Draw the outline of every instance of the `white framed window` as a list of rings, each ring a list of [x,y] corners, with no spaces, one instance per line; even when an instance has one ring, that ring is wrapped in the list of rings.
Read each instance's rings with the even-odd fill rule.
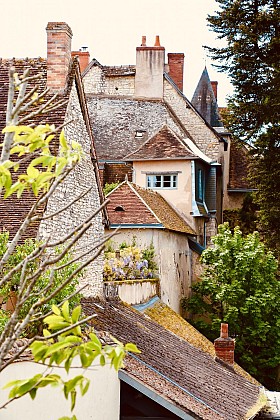
[[[147,188],[152,189],[177,189],[178,179],[177,174],[150,174],[146,176],[146,182]]]

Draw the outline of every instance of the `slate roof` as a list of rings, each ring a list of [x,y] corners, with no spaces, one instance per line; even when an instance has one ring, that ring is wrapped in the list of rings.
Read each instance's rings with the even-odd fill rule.
[[[232,139],[230,147],[230,153],[229,176],[229,181],[228,190],[250,190],[250,185],[248,179],[249,153],[248,149],[245,146],[240,144],[233,140]]]
[[[83,308],[86,315],[94,313],[99,315],[92,320],[93,327],[97,330],[107,331],[122,342],[131,342],[136,343],[142,354],[129,356],[125,361],[124,372],[145,386],[150,388],[159,395],[195,418],[202,419],[229,419],[233,420],[249,418],[261,409],[263,405],[260,388],[236,373],[218,363],[210,355],[188,343],[146,316],[127,306],[118,301],[102,302],[96,302],[93,298],[83,299]]]
[[[191,151],[180,139],[168,126],[163,126],[157,133],[140,146],[140,148],[134,152],[126,156],[125,160],[131,161],[142,160],[159,160],[182,159],[192,159],[196,157]]]
[[[195,235],[195,233],[184,218],[157,192],[140,187],[127,181],[125,181],[113,190],[107,197],[110,201],[107,207],[110,223],[114,225],[120,225],[125,224],[134,225],[154,225],[154,227],[161,227],[173,231]],[[124,211],[116,211],[117,208],[122,208]]]
[[[93,130],[97,155],[99,160],[116,161],[122,161],[127,155],[132,153],[139,149],[147,140],[155,135],[166,124],[175,134],[181,138],[189,136],[187,132],[181,127],[167,105],[159,100],[148,100],[119,97],[102,96],[87,94],[87,103]],[[136,137],[136,131],[143,131],[143,137]]]
[[[217,102],[214,93],[209,76],[206,66],[203,71],[191,101],[192,104],[205,120],[213,127],[218,127],[223,126],[219,113]]]

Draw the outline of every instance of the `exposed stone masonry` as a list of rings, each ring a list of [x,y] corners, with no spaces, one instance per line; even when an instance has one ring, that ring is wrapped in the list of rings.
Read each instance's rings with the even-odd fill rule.
[[[66,234],[74,227],[78,225],[99,207],[100,203],[98,198],[99,196],[93,167],[90,156],[91,146],[88,140],[88,135],[81,111],[75,86],[73,86],[70,96],[66,117],[66,121],[74,120],[64,128],[67,139],[76,141],[82,146],[85,156],[75,169],[57,189],[54,195],[49,200],[46,214],[51,213],[64,206],[83,192],[91,185],[92,189],[88,194],[65,211],[52,219],[41,223],[39,233],[41,237],[45,237],[50,234],[53,240],[57,240]],[[90,285],[82,292],[86,296],[95,296],[102,295],[102,283],[103,259],[101,255],[92,263],[87,268],[80,282],[82,287],[85,283]],[[99,240],[103,234],[102,215],[100,212],[93,221],[93,225],[77,244],[76,249],[77,254],[83,253],[92,246],[93,242]]]

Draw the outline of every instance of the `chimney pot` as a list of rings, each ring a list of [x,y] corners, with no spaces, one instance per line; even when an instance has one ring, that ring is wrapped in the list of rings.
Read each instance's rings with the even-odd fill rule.
[[[146,46],[146,36],[142,36],[142,41],[141,46]]]
[[[220,332],[220,337],[223,338],[228,338],[228,324],[225,323],[221,323]]]
[[[155,43],[154,46],[156,47],[160,47],[161,45],[160,44],[160,40],[159,35],[156,35]]]

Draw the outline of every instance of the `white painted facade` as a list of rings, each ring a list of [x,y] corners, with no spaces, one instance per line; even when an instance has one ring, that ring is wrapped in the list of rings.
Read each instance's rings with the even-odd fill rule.
[[[82,398],[78,389],[76,406],[72,414],[70,410],[71,402],[65,399],[62,389],[49,386],[38,390],[35,401],[28,395],[14,401],[4,409],[0,410],[0,416],[1,420],[56,420],[61,417],[66,416],[72,417],[73,413],[77,416],[78,420],[119,420],[120,394],[120,382],[118,378],[118,373],[107,365],[100,367],[96,361],[86,372],[80,368],[71,368],[68,378],[63,368],[53,368],[52,373],[61,375],[65,381],[77,375],[81,374],[90,379],[90,386],[88,391]],[[9,389],[2,390],[3,386],[12,380],[30,378],[35,375],[46,371],[46,366],[29,361],[15,362],[0,373],[0,405],[2,406],[8,399]]]

